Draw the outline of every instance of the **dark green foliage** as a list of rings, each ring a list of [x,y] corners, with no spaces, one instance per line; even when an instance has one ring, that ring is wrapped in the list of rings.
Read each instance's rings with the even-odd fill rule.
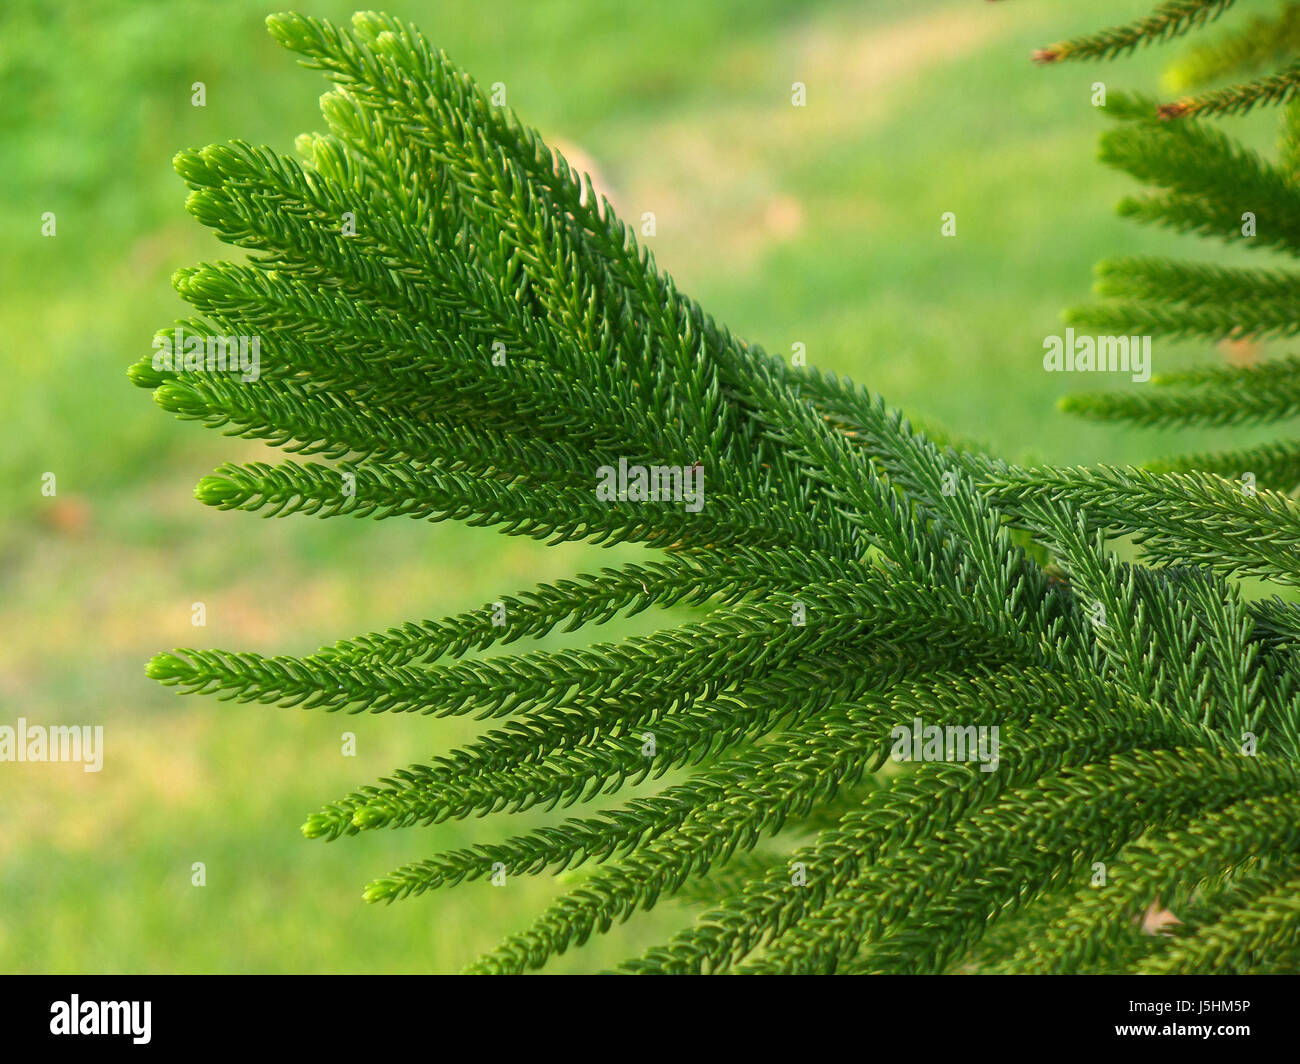
[[[1119,212],[1138,221],[1215,239],[1230,246],[1300,257],[1300,105],[1292,100],[1300,82],[1300,4],[1285,3],[1266,14],[1257,14],[1209,43],[1198,45],[1173,72],[1175,82],[1189,88],[1274,65],[1284,68],[1247,82],[1159,106],[1146,98],[1112,95],[1107,108],[1120,124],[1102,138],[1101,158],[1151,187],[1150,195],[1122,200]],[[1156,426],[1264,424],[1294,418],[1300,378],[1294,356],[1258,361],[1253,354],[1257,342],[1291,338],[1300,330],[1300,273],[1287,268],[1242,268],[1162,259],[1120,258],[1098,264],[1096,293],[1105,300],[1070,311],[1066,318],[1072,325],[1102,334],[1227,341],[1245,345],[1246,364],[1213,366],[1192,372],[1156,373],[1148,387],[1066,397],[1061,408],[1087,417]],[[1152,470],[1202,471],[1290,492],[1300,481],[1300,453],[1290,440],[1241,450],[1164,459],[1148,464]],[[1199,118],[1241,113],[1268,104],[1283,104],[1276,160],[1269,160]],[[1066,47],[1059,58],[1074,57]]]
[[[674,894],[706,906],[692,926],[624,967],[635,972],[1275,969],[1295,958],[1297,921],[1286,892],[1300,874],[1293,804],[1300,773],[1300,610],[1279,599],[1246,603],[1230,581],[1240,573],[1295,584],[1300,511],[1287,496],[1204,472],[1018,468],[926,439],[878,398],[847,382],[786,364],[735,338],[674,287],[584,178],[400,21],[363,13],[348,32],[296,14],[269,19],[272,34],[335,84],[322,106],[330,132],[300,138],[301,163],[240,143],[178,155],[192,213],[251,259],[180,271],[176,286],[202,316],[184,326],[200,335],[260,335],[264,367],[258,382],[143,359],[130,374],[179,416],[325,460],[223,467],[198,485],[201,502],[263,513],[455,519],[550,541],[637,542],[656,552],[641,562],[503,597],[498,606],[353,637],[299,659],[192,649],[157,656],[148,671],[159,682],[225,699],[329,710],[475,715],[500,721],[479,738],[326,805],[303,826],[311,838],[585,803],[672,774],[619,805],[411,864],[371,883],[365,897],[386,902],[486,877],[586,868],[579,885],[474,970],[528,970]],[[1168,287],[1221,332],[1236,293],[1263,282],[1276,297],[1256,315],[1289,336],[1290,279],[1138,263],[1115,271],[1134,306]],[[1210,189],[1237,169],[1290,204],[1290,181],[1197,127],[1132,118],[1129,127],[1174,159],[1206,160],[1204,189],[1185,174],[1190,228],[1224,221]],[[575,650],[470,656],[518,641],[675,603],[706,608],[702,618],[648,636]],[[706,504],[600,499],[597,468],[619,463],[704,468]],[[894,728],[913,722],[1001,731],[998,761],[891,761]],[[1227,4],[1165,4],[1153,22],[1074,50],[1101,57],[1200,24]],[[1190,390],[1234,388],[1265,417],[1290,401],[1274,378],[1184,381]],[[1130,920],[1158,898],[1181,907],[1187,935],[1143,936]],[[1108,544],[1116,535],[1136,538],[1145,564],[1122,564]],[[1293,470],[1297,459],[1278,451],[1267,468]]]

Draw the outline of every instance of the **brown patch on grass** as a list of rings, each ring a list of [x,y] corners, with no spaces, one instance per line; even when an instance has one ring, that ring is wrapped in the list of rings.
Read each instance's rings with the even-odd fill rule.
[[[882,24],[837,18],[800,30],[784,50],[743,51],[720,59],[729,85],[760,82],[769,90],[765,102],[710,106],[707,116],[683,115],[646,129],[637,139],[653,149],[625,169],[644,178],[630,181],[615,205],[624,221],[638,230],[643,211],[655,211],[660,241],[700,242],[699,253],[729,261],[729,270],[744,269],[769,247],[802,234],[808,222],[801,201],[781,186],[780,174],[792,157],[821,154],[839,139],[863,140],[894,111],[898,93],[938,65],[969,55],[1003,32],[1008,18],[983,5],[962,4]],[[807,107],[792,107],[789,87],[794,80],[807,83]],[[779,79],[771,73],[775,61],[782,63]]]
[[[929,67],[966,56],[994,38],[1004,29],[1004,19],[998,19],[996,9],[965,3],[941,10],[904,18],[882,26],[874,25],[847,33],[839,26],[814,27],[805,37],[796,63],[805,69],[816,71],[818,82],[829,82],[832,88],[859,94],[892,87],[920,77]]]

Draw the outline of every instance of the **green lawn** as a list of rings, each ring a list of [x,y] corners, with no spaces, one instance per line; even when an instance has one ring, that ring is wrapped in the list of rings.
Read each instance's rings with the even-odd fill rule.
[[[193,482],[221,461],[260,456],[264,449],[173,421],[126,381],[125,368],[184,307],[168,285],[176,267],[228,253],[183,212],[184,188],[169,166],[176,149],[239,137],[290,151],[295,133],[322,126],[314,104],[325,86],[266,36],[262,3],[9,0],[0,19],[0,213],[0,355],[6,379],[0,470],[6,517],[0,530],[0,721],[104,723],[107,760],[97,775],[71,765],[0,765],[0,970],[32,972],[440,971],[457,969],[533,915],[561,887],[550,876],[496,888],[483,882],[381,908],[362,904],[361,886],[400,863],[548,819],[541,814],[309,844],[296,829],[316,806],[469,735],[465,722],[346,717],[177,697],[144,679],[143,662],[158,649],[196,644],[295,654],[361,631],[478,606],[496,596],[611,561],[611,554],[577,544],[555,549],[482,530],[391,522],[268,521],[205,509],[192,499]],[[1143,55],[1116,66],[1037,69],[1027,61],[1032,47],[1136,13],[1139,2],[973,4],[967,0],[778,3],[774,0],[666,0],[653,6],[501,0],[491,6],[404,2],[390,10],[411,18],[483,83],[503,82],[518,113],[589,164],[625,218],[655,212],[657,261],[734,332],[783,354],[802,342],[812,363],[859,379],[914,414],[1016,459],[1129,461],[1222,443],[1222,433],[1152,434],[1080,423],[1054,411],[1058,395],[1093,384],[1042,372],[1042,337],[1060,331],[1061,307],[1087,298],[1092,262],[1107,254],[1218,252],[1118,221],[1111,206],[1131,184],[1093,161],[1102,119],[1088,101],[1093,81],[1155,89],[1159,57]],[[557,964],[555,970],[589,971],[633,952],[691,917],[671,902]],[[1214,352],[1156,345],[1156,370]],[[655,622],[646,615],[600,634],[643,632]],[[309,10],[341,19],[352,7],[329,0]],[[342,732],[357,734],[357,757],[340,756]],[[192,82],[206,83],[207,107],[190,106]],[[790,106],[794,81],[806,83],[808,107]],[[190,626],[193,602],[206,603],[207,628]],[[957,236],[939,235],[944,211],[957,213]],[[57,237],[39,235],[43,212],[56,213]],[[41,496],[42,473],[57,474],[57,497]],[[207,886],[190,886],[194,861],[206,864]]]

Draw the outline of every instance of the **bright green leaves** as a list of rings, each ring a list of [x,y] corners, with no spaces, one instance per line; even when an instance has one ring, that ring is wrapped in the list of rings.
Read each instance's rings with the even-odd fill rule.
[[[491,723],[476,737],[325,805],[302,826],[309,839],[532,811],[523,831],[411,862],[367,886],[367,901],[391,901],[461,884],[581,869],[579,884],[474,970],[530,970],[680,891],[714,899],[698,923],[626,967],[633,971],[930,971],[989,961],[1066,967],[1107,958],[1125,966],[1236,967],[1294,933],[1283,890],[1294,877],[1294,839],[1274,831],[1267,868],[1228,846],[1197,875],[1240,874],[1228,891],[1188,900],[1208,929],[1201,943],[1131,948],[1095,921],[1096,955],[1075,956],[1054,930],[1066,912],[1093,910],[1073,897],[1081,875],[1101,860],[1141,865],[1153,829],[1195,826],[1293,789],[1300,736],[1300,619],[1286,602],[1243,603],[1226,578],[1240,574],[1294,583],[1300,539],[1295,503],[1265,488],[1300,473],[1294,445],[1258,453],[1260,489],[1201,473],[1015,468],[931,441],[870,392],[813,370],[795,370],[729,334],[662,274],[590,182],[404,23],[367,12],[346,29],[294,14],[271,16],[270,32],[333,83],[321,106],[329,131],[298,138],[299,162],[238,141],[177,155],[191,214],[249,257],[178,270],[174,286],[199,315],[162,333],[129,375],[176,417],[322,460],[224,465],[197,485],[204,504],[256,513],[464,521],[549,541],[636,542],[661,554],[511,595],[474,610],[344,639],[302,658],[194,649],[157,655],[147,674],[165,685],[230,701],[330,711],[474,716]],[[1197,123],[1158,124],[1141,101],[1111,100],[1128,123],[1107,140],[1108,159],[1163,190],[1134,209],[1155,221],[1232,239],[1242,195],[1270,211],[1260,242],[1300,250],[1300,195],[1292,177]],[[1099,322],[1177,334],[1294,333],[1292,274],[1128,259],[1107,266]],[[1282,416],[1296,406],[1290,362],[1175,377],[1159,395],[1098,401],[1093,413],[1228,423]],[[1002,731],[997,764],[899,763],[893,732],[918,722]],[[599,470],[631,462],[704,470],[702,505],[597,493]],[[1201,25],[1227,3],[1164,3],[1148,21],[1072,44],[1055,58],[1109,55]],[[695,607],[652,635],[564,650],[528,643],[519,653],[484,653],[650,608]],[[238,376],[206,355],[229,337],[259,340],[260,362]],[[1023,957],[998,931],[1022,918],[1047,931],[1047,953]],[[1120,564],[1106,540],[1132,534],[1158,569]],[[622,803],[547,822],[540,815],[620,794]],[[1155,881],[1123,894],[1121,908],[1137,902]]]

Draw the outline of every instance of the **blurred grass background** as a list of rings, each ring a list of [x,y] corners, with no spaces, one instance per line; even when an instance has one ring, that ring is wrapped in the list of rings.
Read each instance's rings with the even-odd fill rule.
[[[126,382],[125,369],[184,307],[168,283],[176,267],[231,254],[183,212],[184,188],[169,164],[176,150],[237,137],[291,151],[294,134],[323,126],[314,102],[325,87],[264,33],[265,1],[7,0],[0,18],[0,357],[4,378],[0,457],[0,722],[105,724],[105,769],[89,775],[75,765],[0,765],[0,972],[392,972],[456,970],[529,920],[560,887],[551,879],[472,884],[382,908],[362,904],[361,886],[401,863],[543,821],[535,816],[369,835],[332,844],[303,841],[297,827],[319,805],[466,737],[461,722],[335,716],[179,697],[145,680],[142,665],[157,650],[189,644],[299,654],[347,635],[478,606],[496,596],[614,560],[581,544],[552,549],[485,530],[393,522],[270,520],[205,510],[191,496],[195,481],[221,461],[259,457],[263,449],[172,420]],[[1110,208],[1131,183],[1093,161],[1103,120],[1089,102],[1093,81],[1155,92],[1161,55],[1143,54],[1117,65],[1033,68],[1031,48],[1142,12],[1136,0],[1067,2],[664,0],[654,6],[497,0],[490,5],[401,1],[392,5],[483,83],[505,82],[511,107],[594,171],[625,219],[656,212],[658,264],[738,334],[783,354],[803,342],[811,363],[853,376],[912,413],[1018,460],[1127,461],[1223,443],[1222,433],[1152,434],[1080,423],[1054,411],[1059,394],[1095,383],[1041,371],[1042,337],[1061,331],[1060,308],[1087,298],[1092,262],[1108,253],[1222,254],[1120,222]],[[633,953],[691,918],[669,902],[616,935],[561,958],[554,971],[591,971]],[[1215,353],[1156,344],[1156,369]],[[648,629],[663,619],[646,615],[600,633],[600,639]],[[320,1],[302,10],[342,20],[355,5]],[[806,82],[808,107],[790,107],[791,82]],[[957,238],[939,236],[943,211],[957,212]],[[57,213],[57,237],[40,236],[42,212]],[[342,732],[356,732],[358,756],[340,756]],[[207,107],[190,106],[192,82],[206,83]],[[206,603],[207,628],[191,627],[193,602]],[[206,863],[207,886],[189,885],[194,861]],[[44,472],[57,474],[57,497],[40,495]]]

